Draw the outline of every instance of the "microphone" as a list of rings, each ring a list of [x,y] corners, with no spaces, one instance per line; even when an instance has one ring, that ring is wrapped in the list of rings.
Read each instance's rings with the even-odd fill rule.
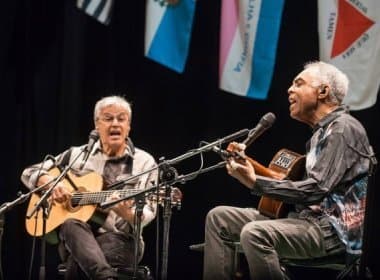
[[[273,113],[269,112],[262,117],[256,127],[251,130],[250,131],[247,137],[242,143],[246,145],[246,147],[247,147],[253,143],[261,134],[272,126],[276,119],[275,115]]]
[[[253,143],[262,133],[272,126],[274,122],[276,119],[275,115],[273,113],[269,112],[262,117],[256,127],[250,130],[247,137],[242,143],[247,147]],[[226,150],[224,150],[216,146],[215,146],[211,149],[215,152],[220,155],[223,159],[227,159],[227,158],[232,156],[234,154]]]
[[[89,135],[89,139],[88,143],[85,148],[84,150],[84,154],[83,159],[80,166],[80,169],[83,169],[84,166],[87,161],[91,151],[92,150],[95,143],[99,138],[99,134],[98,134],[97,130],[92,130]]]

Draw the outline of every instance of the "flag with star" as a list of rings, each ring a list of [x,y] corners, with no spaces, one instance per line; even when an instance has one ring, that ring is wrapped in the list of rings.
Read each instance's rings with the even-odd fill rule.
[[[353,110],[359,110],[371,107],[376,103],[377,95],[379,91],[380,81],[380,8],[379,0],[362,0],[358,1],[340,0],[329,1],[323,0],[318,0],[318,20],[319,38],[320,60],[333,64],[346,73],[350,81],[349,91],[343,102]]]

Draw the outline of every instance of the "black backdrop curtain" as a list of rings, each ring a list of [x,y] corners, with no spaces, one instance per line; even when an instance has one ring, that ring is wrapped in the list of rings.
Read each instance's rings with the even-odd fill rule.
[[[0,76],[3,103],[1,113],[3,144],[0,195],[0,203],[14,201],[19,191],[26,192],[19,179],[21,172],[25,166],[43,159],[46,154],[55,154],[70,146],[85,143],[93,126],[92,111],[96,100],[105,95],[114,94],[124,95],[132,102],[134,111],[131,136],[136,145],[152,153],[157,160],[163,156],[168,159],[178,156],[199,145],[201,139],[210,142],[244,128],[253,128],[264,113],[271,111],[277,115],[277,122],[249,148],[247,153],[267,165],[276,151],[284,147],[302,153],[310,132],[309,128],[291,119],[288,114],[287,88],[305,62],[318,59],[317,1],[289,1],[285,3],[274,75],[268,99],[264,101],[242,98],[218,89],[218,57],[220,1],[197,1],[197,6],[188,61],[183,74],[178,74],[145,58],[143,54],[145,1],[131,1],[115,0],[115,7],[111,25],[104,26],[75,8],[75,1],[17,0],[2,3],[1,13]],[[202,264],[201,256],[188,250],[188,245],[203,241],[204,218],[208,210],[217,205],[251,206],[257,204],[258,198],[252,197],[246,189],[219,169],[179,186],[184,195],[181,211],[173,210],[170,235],[168,279],[200,279]],[[24,225],[27,202],[13,208],[5,214],[5,231],[2,243],[2,260],[5,279],[27,279],[32,250],[33,239],[26,233]],[[378,126],[379,104],[371,108],[353,113],[365,126],[376,152],[380,149]],[[155,270],[155,245],[156,228],[153,223],[144,230],[147,248],[143,262]],[[374,237],[379,235],[376,220],[372,218],[370,226],[371,246],[369,264],[372,271],[376,273],[375,259],[379,244]],[[54,246],[47,246],[47,279],[55,279],[59,260]],[[177,167],[180,174],[195,171],[199,165],[199,158],[192,158]],[[37,240],[32,277],[37,278],[40,258],[39,245]],[[207,155],[206,164],[218,162],[217,156]],[[372,204],[371,209],[375,214],[377,206]],[[380,196],[375,188],[375,198]]]

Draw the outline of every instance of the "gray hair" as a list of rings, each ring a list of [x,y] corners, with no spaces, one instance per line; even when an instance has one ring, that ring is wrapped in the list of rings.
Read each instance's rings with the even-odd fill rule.
[[[311,73],[314,77],[313,86],[318,87],[325,85],[327,85],[331,88],[329,95],[330,100],[332,103],[340,105],[342,102],[348,91],[349,81],[348,77],[340,70],[331,64],[326,63],[321,61],[316,61],[314,62],[309,62],[305,64],[304,69]]]
[[[110,96],[104,97],[98,101],[97,102],[94,109],[94,123],[98,119],[101,109],[108,106],[112,105],[116,105],[121,107],[125,109],[128,113],[130,122],[132,117],[132,113],[131,104],[124,98],[125,97],[113,95],[115,96]]]

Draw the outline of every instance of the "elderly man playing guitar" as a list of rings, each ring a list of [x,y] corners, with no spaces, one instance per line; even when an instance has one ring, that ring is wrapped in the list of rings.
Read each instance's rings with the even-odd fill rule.
[[[90,135],[89,144],[78,147],[73,147],[56,156],[55,160],[49,159],[43,162],[26,168],[22,174],[21,180],[29,189],[44,185],[48,187],[55,183],[54,178],[67,167],[71,167],[64,179],[56,184],[49,199],[50,212],[46,224],[46,233],[59,228],[59,240],[68,254],[66,279],[117,279],[115,267],[133,267],[136,262],[141,260],[144,248],[143,240],[140,234],[135,234],[136,229],[135,222],[139,217],[142,227],[148,224],[156,217],[156,203],[150,200],[140,199],[143,203],[141,211],[136,211],[136,199],[129,199],[121,201],[105,211],[95,211],[97,204],[152,187],[157,179],[156,163],[153,157],[145,151],[134,147],[128,136],[131,128],[132,113],[130,104],[121,96],[109,96],[101,99],[96,104],[94,110],[94,121],[95,129]],[[42,214],[38,213],[26,221],[27,230],[31,235],[40,236],[44,233],[41,218]],[[39,196],[35,195],[31,200],[29,208],[33,207]],[[126,178],[133,177],[137,179],[129,182]],[[136,217],[136,212],[140,212],[140,216]],[[97,226],[91,221],[97,221]],[[135,176],[142,173],[144,176]]]
[[[313,62],[305,65],[304,70],[296,76],[288,91],[291,117],[310,126],[313,130],[313,134],[306,146],[306,153],[304,166],[305,172],[298,178],[287,176],[286,172],[265,172],[265,168],[246,156],[240,156],[245,149],[244,145],[237,143],[230,143],[228,150],[232,152],[227,164],[228,173],[250,189],[253,194],[295,206],[284,216],[275,216],[269,217],[267,212],[252,208],[241,208],[229,206],[219,206],[209,211],[206,218],[205,231],[204,264],[203,279],[210,280],[232,279],[233,249],[225,241],[239,241],[247,261],[251,279],[284,279],[285,275],[280,263],[281,258],[294,259],[307,259],[336,254],[360,254],[365,207],[365,203],[370,159],[373,155],[365,130],[359,122],[349,114],[348,109],[342,106],[342,101],[348,90],[348,80],[345,74],[332,65],[321,62]],[[297,154],[284,150],[270,164],[280,170],[292,165],[293,158],[298,160]],[[240,155],[235,158],[234,153]]]

